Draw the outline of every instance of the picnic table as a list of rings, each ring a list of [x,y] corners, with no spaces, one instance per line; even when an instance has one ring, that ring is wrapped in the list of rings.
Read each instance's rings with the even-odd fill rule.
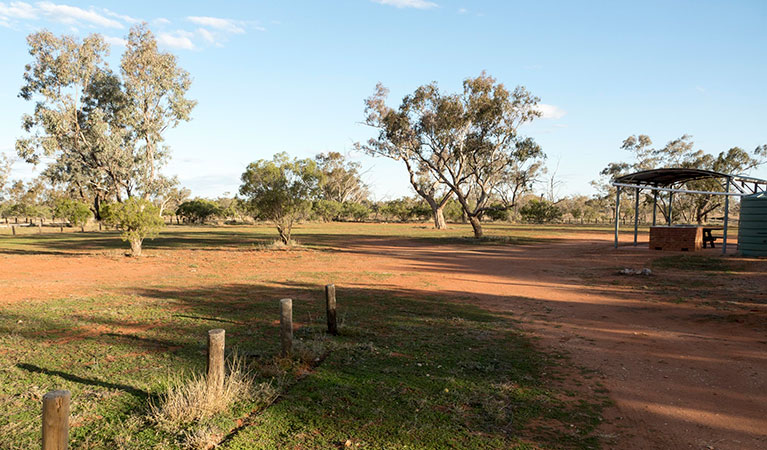
[[[702,226],[703,234],[703,248],[707,248],[707,243],[710,243],[711,248],[715,248],[715,240],[719,238],[718,236],[713,236],[711,231],[718,230],[722,230],[725,228],[722,226]]]

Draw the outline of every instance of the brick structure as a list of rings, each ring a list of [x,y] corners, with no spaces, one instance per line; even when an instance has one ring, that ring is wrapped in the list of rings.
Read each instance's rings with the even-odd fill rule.
[[[702,249],[703,239],[703,228],[698,226],[655,226],[650,228],[650,235],[649,248],[652,250],[677,251],[698,251]]]

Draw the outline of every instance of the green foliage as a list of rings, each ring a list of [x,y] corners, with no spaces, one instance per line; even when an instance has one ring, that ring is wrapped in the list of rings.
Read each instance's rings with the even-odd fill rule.
[[[343,205],[339,201],[320,199],[313,202],[312,209],[315,218],[328,222],[337,220],[341,217]]]
[[[532,199],[524,206],[519,210],[523,220],[539,224],[552,222],[561,218],[563,213],[562,213],[561,209],[549,201],[541,199]]]
[[[306,215],[310,212],[312,202],[317,196],[322,178],[322,174],[318,168],[316,162],[310,159],[290,159],[286,153],[277,153],[272,160],[260,160],[248,165],[241,178],[240,194],[247,198],[252,211],[256,218],[269,220],[275,224],[282,242],[288,245],[293,225],[297,219]]]
[[[131,197],[123,203],[116,203],[104,205],[101,212],[103,220],[109,225],[118,227],[123,230],[122,235],[123,240],[130,243],[132,256],[141,256],[141,247],[144,239],[156,237],[165,225],[160,215],[159,208],[148,200]]]
[[[489,218],[494,221],[509,221],[509,212],[504,205],[500,204],[494,204],[487,211],[485,215]]]
[[[175,213],[193,223],[204,223],[210,218],[222,214],[224,210],[216,202],[206,199],[198,198],[193,200],[184,202],[180,204]]]
[[[381,209],[381,212],[386,215],[394,218],[402,222],[405,222],[411,219],[413,215],[412,206],[409,201],[409,199],[404,198],[400,199],[391,200],[385,203]]]
[[[66,219],[74,226],[84,226],[92,215],[92,213],[88,205],[80,201],[68,198],[60,198],[55,201],[53,211],[54,217],[61,217]]]
[[[364,203],[350,202],[346,202],[342,204],[341,215],[347,220],[359,221],[363,221],[367,219],[373,211]]]

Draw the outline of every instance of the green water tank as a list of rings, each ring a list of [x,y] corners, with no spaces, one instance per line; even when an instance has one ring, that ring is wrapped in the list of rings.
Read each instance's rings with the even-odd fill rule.
[[[741,202],[738,242],[741,253],[745,256],[767,256],[767,193],[762,193],[742,197]]]

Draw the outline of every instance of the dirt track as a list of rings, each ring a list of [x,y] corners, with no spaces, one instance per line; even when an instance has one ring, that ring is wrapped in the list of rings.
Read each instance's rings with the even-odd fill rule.
[[[298,279],[300,271],[319,283],[333,281],[342,286],[371,286],[405,291],[441,293],[462,302],[468,299],[490,309],[515,313],[523,321],[522,326],[541,339],[541,346],[566,350],[577,364],[597,371],[616,405],[605,412],[608,422],[602,429],[606,447],[624,449],[671,448],[755,449],[767,447],[767,269],[767,260],[735,261],[743,267],[739,272],[711,277],[700,273],[663,269],[646,278],[616,275],[619,267],[645,268],[658,253],[631,247],[611,248],[610,236],[589,234],[558,242],[526,246],[429,245],[421,241],[366,237],[344,242],[344,249],[333,252],[238,252],[235,258],[231,251],[173,251],[174,258],[164,258],[162,252],[138,262],[98,255],[82,256],[9,255],[1,257],[4,269],[0,274],[0,297],[5,301],[34,300],[118,289],[168,280],[167,273],[175,273],[173,281],[190,285],[220,282],[222,272],[227,282],[247,279],[256,270],[268,270],[270,278],[284,282]],[[214,281],[205,275],[219,274]],[[193,270],[186,264],[195,261]]]

